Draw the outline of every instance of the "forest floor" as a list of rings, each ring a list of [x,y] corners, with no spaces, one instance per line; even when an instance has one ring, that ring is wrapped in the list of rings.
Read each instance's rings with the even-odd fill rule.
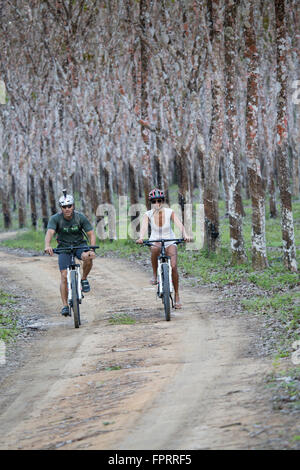
[[[111,450],[138,449],[299,449],[299,422],[294,413],[276,407],[266,377],[273,372],[273,359],[262,353],[259,341],[262,325],[259,318],[234,311],[235,307],[207,288],[192,287],[187,280],[182,279],[181,286],[182,310],[173,311],[170,322],[164,321],[163,306],[155,297],[155,288],[149,284],[150,269],[134,262],[115,258],[97,257],[90,275],[91,292],[85,295],[81,308],[82,326],[75,330],[72,318],[65,318],[60,315],[59,276],[56,257],[35,256],[2,248],[0,252],[0,279],[2,287],[18,299],[19,313],[23,320],[23,335],[12,345],[7,347],[5,364],[0,366],[0,449],[106,449]]]

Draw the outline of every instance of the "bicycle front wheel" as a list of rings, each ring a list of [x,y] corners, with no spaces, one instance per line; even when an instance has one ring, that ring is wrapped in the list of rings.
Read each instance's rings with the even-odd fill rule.
[[[77,274],[75,270],[74,269],[71,273],[71,279],[72,299],[72,307],[73,311],[74,321],[75,328],[79,328],[80,322],[80,315],[79,302],[78,289]]]
[[[166,321],[170,321],[170,293],[169,272],[169,268],[168,264],[162,264],[162,270],[163,290],[163,301]]]

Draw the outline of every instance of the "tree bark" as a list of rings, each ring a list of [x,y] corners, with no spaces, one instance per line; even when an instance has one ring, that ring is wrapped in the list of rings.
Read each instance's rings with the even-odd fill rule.
[[[228,209],[230,232],[232,259],[232,264],[240,264],[246,262],[247,258],[245,250],[242,228],[242,221],[243,209],[241,193],[241,174],[239,156],[239,135],[236,98],[237,82],[236,64],[237,54],[236,40],[237,32],[236,24],[237,8],[237,3],[230,0],[226,0],[225,7],[225,19],[224,23],[225,31],[225,87],[226,91],[225,96],[226,122],[226,126],[228,141],[228,151],[225,165],[227,178],[228,190]]]
[[[140,0],[140,25],[142,33],[140,37],[141,61],[141,133],[143,145],[142,148],[142,156],[141,161],[142,165],[143,185],[146,206],[150,210],[150,203],[148,197],[149,193],[153,186],[151,166],[150,143],[150,132],[147,126],[142,123],[149,123],[149,101],[148,97],[149,63],[149,56],[150,52],[145,42],[145,38],[147,35],[148,30],[150,26],[150,0]]]
[[[286,57],[288,52],[287,36],[285,14],[285,0],[275,0],[276,28],[277,56],[277,81],[280,86],[277,103],[277,147],[278,175],[281,204],[281,216],[284,266],[291,271],[296,272],[297,268],[292,207],[291,193],[289,185],[288,150],[287,111],[287,80],[288,76],[287,69],[287,61]]]
[[[249,0],[248,5],[249,11],[249,15],[245,25],[245,44],[246,50],[245,54],[247,58],[248,64],[247,96],[246,119],[246,137],[247,163],[247,170],[249,181],[249,188],[252,205],[252,264],[253,268],[258,270],[263,269],[268,266],[266,251],[265,226],[265,205],[261,174],[260,162],[258,156],[258,108],[259,104],[258,97],[259,73],[258,69],[259,65],[259,59],[256,42],[256,38],[254,16],[254,10],[255,0]]]
[[[53,181],[51,176],[49,176],[48,181],[49,198],[51,214],[54,215],[57,211],[56,202],[55,193],[53,185]]]
[[[35,231],[37,228],[37,222],[38,218],[37,211],[36,203],[35,190],[35,180],[33,175],[31,173],[30,178],[30,197],[31,217],[31,222],[32,226],[34,229]]]
[[[220,155],[223,143],[224,121],[224,88],[223,69],[222,52],[224,47],[223,42],[223,14],[220,0],[214,1],[208,0],[208,8],[211,13],[211,25],[210,29],[211,47],[212,105],[212,116],[210,130],[210,148],[205,157],[205,176],[204,199],[206,239],[206,245],[208,250],[214,252],[218,249],[220,237],[219,231],[219,210],[218,206],[219,184],[219,175]]]
[[[178,198],[178,202],[181,207],[182,215],[182,223],[185,224],[185,215],[184,204],[191,204],[192,200],[191,199],[191,188],[190,165],[191,167],[190,159],[184,146],[181,147],[181,152],[176,154],[176,165],[178,174],[177,174],[179,190]]]
[[[300,187],[300,171],[299,167],[300,161],[300,113],[299,109],[295,113],[295,125],[293,135],[291,136],[292,156],[292,187],[293,193],[292,193],[294,197],[299,197]],[[299,103],[298,106],[299,107]]]
[[[48,219],[48,210],[47,195],[45,187],[45,172],[40,178],[40,183],[41,199],[42,219],[43,227],[45,231],[47,229]]]

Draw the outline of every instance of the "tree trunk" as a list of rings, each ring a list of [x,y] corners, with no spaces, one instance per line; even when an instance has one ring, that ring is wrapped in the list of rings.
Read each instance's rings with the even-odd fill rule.
[[[214,1],[208,0],[208,7],[211,14],[211,26],[210,30],[211,44],[211,64],[212,86],[212,116],[210,130],[210,148],[205,159],[205,176],[204,199],[205,221],[206,243],[207,249],[214,252],[219,248],[219,210],[218,206],[219,184],[219,173],[220,155],[223,141],[224,125],[224,91],[223,68],[222,54],[223,48],[223,16],[220,0]]]
[[[219,200],[224,200],[225,202],[225,217],[228,217],[229,213],[229,206],[228,208],[229,200],[229,193],[228,176],[228,172],[226,169],[226,165],[224,152],[221,153],[220,159],[219,178],[221,187],[222,189],[220,193],[219,194]]]
[[[281,204],[281,217],[283,248],[284,266],[291,271],[296,272],[297,268],[292,207],[291,192],[289,186],[288,149],[287,114],[287,60],[288,48],[285,15],[285,0],[275,0],[276,28],[277,50],[277,81],[280,86],[280,90],[278,94],[277,109],[277,147],[278,175]]]
[[[48,184],[49,198],[51,214],[53,215],[58,212],[57,211],[55,195],[52,178],[49,176],[48,180]]]
[[[184,146],[181,146],[181,153],[176,153],[176,161],[178,184],[179,188],[178,201],[181,207],[182,215],[182,223],[185,224],[185,217],[184,204],[191,204],[192,200],[191,199],[191,179],[190,174],[191,176],[190,167],[191,165],[189,157]]]
[[[4,223],[4,228],[9,229],[11,225],[11,219],[9,191],[9,186],[8,182],[9,178],[8,173],[8,157],[7,153],[3,149],[3,128],[1,125],[0,130],[1,131],[0,138],[1,138],[0,145],[1,152],[0,157],[0,198],[2,206],[2,210]]]
[[[260,162],[258,156],[258,95],[259,73],[258,69],[259,63],[256,41],[254,18],[254,8],[255,0],[249,0],[247,5],[249,9],[249,17],[245,24],[245,37],[246,55],[248,62],[247,98],[246,119],[246,130],[247,168],[250,194],[252,205],[252,265],[254,269],[263,269],[268,266],[266,251],[265,228],[265,205],[261,174]]]
[[[37,228],[37,218],[38,220],[36,204],[35,191],[35,182],[34,177],[31,173],[30,178],[30,197],[31,217],[31,222],[34,229],[35,231]]]
[[[130,199],[130,203],[131,205],[136,204],[139,202],[139,193],[138,176],[135,165],[135,160],[133,161],[129,160],[129,183]]]
[[[203,203],[203,196],[205,181],[204,159],[205,152],[205,148],[204,141],[202,135],[198,136],[198,142],[196,148],[196,165],[198,165],[199,181],[199,201],[202,205]]]
[[[44,230],[48,229],[47,228],[48,220],[48,209],[47,196],[45,186],[45,172],[40,178],[40,182],[41,200],[42,220]]]
[[[242,221],[243,209],[241,193],[241,173],[239,155],[239,134],[237,114],[236,92],[237,88],[237,75],[235,66],[237,55],[236,39],[237,33],[236,23],[237,9],[237,2],[232,2],[232,0],[226,0],[225,15],[225,90],[226,125],[228,141],[228,150],[225,165],[227,177],[228,191],[228,209],[230,232],[232,259],[232,264],[240,264],[246,262],[247,258],[245,250],[242,229]]]
[[[292,179],[293,197],[299,197],[300,185],[300,174],[299,170],[300,158],[300,113],[299,109],[295,113],[295,125],[293,135],[291,136],[292,156]],[[299,103],[298,106],[299,107]]]
[[[16,203],[17,198],[16,189],[16,184],[15,177],[12,173],[12,170],[11,167],[9,172],[11,176],[11,193],[13,201],[13,212],[15,212],[17,207],[17,201]]]
[[[1,185],[0,190],[0,194],[2,206],[2,210],[4,223],[4,227],[5,229],[9,229],[11,227],[12,223],[10,204],[10,196],[8,180],[8,174],[4,164],[3,173],[2,175],[3,177],[2,181],[0,181]]]
[[[107,155],[106,161],[103,166],[103,172],[104,180],[102,196],[102,202],[110,204],[114,203],[113,202],[113,189],[112,174],[111,161],[110,163],[109,158]]]
[[[143,122],[149,124],[149,110],[148,93],[149,57],[150,51],[145,43],[144,36],[146,36],[150,26],[149,0],[140,0],[140,24],[142,33],[140,37],[141,59],[141,132],[143,145],[142,148],[142,157],[141,161],[142,165],[143,185],[146,206],[150,210],[150,204],[148,196],[153,184],[151,166],[150,143],[150,132],[147,126],[143,125]]]
[[[19,228],[24,228],[26,225],[26,217],[27,183],[27,171],[26,158],[23,152],[20,156],[18,174],[18,192],[17,190],[18,198],[18,214]],[[23,145],[21,148],[21,153],[23,150]]]

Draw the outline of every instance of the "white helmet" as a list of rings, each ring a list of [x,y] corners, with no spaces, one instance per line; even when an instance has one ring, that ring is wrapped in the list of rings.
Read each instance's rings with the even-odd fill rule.
[[[65,189],[61,192],[63,192],[63,196],[60,197],[59,202],[60,207],[68,205],[74,204],[74,200],[73,196],[69,195]]]

